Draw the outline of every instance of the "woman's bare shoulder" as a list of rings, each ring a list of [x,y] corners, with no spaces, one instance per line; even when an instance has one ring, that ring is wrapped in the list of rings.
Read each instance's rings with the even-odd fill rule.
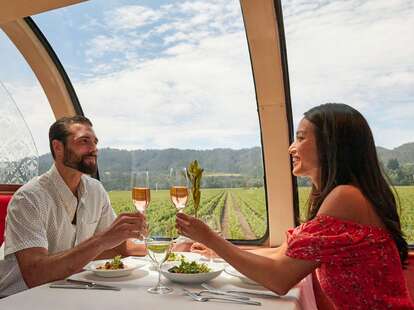
[[[370,202],[363,194],[359,188],[353,185],[341,185],[334,188],[327,196],[323,202],[317,214],[322,214],[332,216],[340,219],[354,221],[363,224],[376,224],[376,219],[372,217],[373,208]]]

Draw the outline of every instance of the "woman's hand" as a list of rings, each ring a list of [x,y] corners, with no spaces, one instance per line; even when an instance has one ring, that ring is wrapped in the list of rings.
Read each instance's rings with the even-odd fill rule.
[[[200,254],[210,259],[219,257],[213,250],[207,247],[203,244],[198,242],[196,242],[191,245],[190,251],[196,253]]]
[[[216,234],[204,223],[202,221],[190,216],[183,213],[177,213],[176,222],[176,227],[179,233],[194,240],[202,243],[208,246],[213,238]]]

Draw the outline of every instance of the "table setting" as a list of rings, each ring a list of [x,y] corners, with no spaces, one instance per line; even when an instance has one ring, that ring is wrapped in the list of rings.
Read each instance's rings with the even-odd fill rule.
[[[245,307],[261,307],[265,309],[300,309],[301,287],[295,287],[284,296],[279,296],[247,278],[225,262],[216,260],[212,262],[206,259],[199,254],[188,252],[171,252],[167,255],[168,250],[156,248],[165,259],[161,259],[159,266],[150,255],[144,257],[132,256],[120,259],[125,270],[107,270],[100,268],[113,260],[101,260],[93,261],[86,265],[83,271],[64,280],[58,281],[33,288],[11,296],[0,301],[0,309],[17,309],[21,310],[30,309],[75,309],[79,310],[88,309],[108,309],[127,310],[139,307],[158,309],[165,307],[172,309],[191,309],[195,306],[208,309],[239,309]],[[192,268],[192,264],[209,268],[206,272],[191,274],[169,273],[173,267],[177,268],[181,265],[187,268]],[[162,293],[151,293],[157,287],[169,288]],[[169,255],[173,256],[175,260],[168,260]]]
[[[94,298],[94,308],[98,304],[100,309],[110,309],[116,305],[117,309],[133,309],[133,305],[143,304],[156,307],[167,306],[174,309],[189,309],[197,303],[196,307],[207,307],[215,309],[233,308],[260,306],[267,309],[274,308],[277,304],[278,309],[299,309],[299,288],[294,288],[285,296],[281,297],[259,285],[249,283],[225,271],[230,266],[224,262],[220,263],[213,263],[205,262],[201,256],[195,253],[178,252],[188,261],[196,262],[213,267],[212,272],[206,272],[207,275],[193,274],[182,274],[177,277],[164,277],[167,269],[177,265],[177,262],[167,262],[161,274],[161,286],[171,289],[168,293],[154,295],[149,293],[157,282],[158,274],[158,269],[150,257],[129,257],[122,259],[126,263],[137,262],[132,272],[115,277],[110,277],[90,268],[90,266],[97,266],[102,263],[102,260],[89,263],[88,269],[63,281],[58,281],[20,294],[35,295],[29,291],[37,290],[37,297],[47,295],[49,300],[58,301],[52,295],[56,293],[64,299],[74,299],[78,302],[77,309],[90,309],[90,300],[86,297]],[[213,277],[208,273],[214,273]],[[194,278],[189,280],[187,276]]]
[[[11,296],[0,301],[0,309],[16,310],[51,309],[67,309],[88,310],[92,309],[127,310],[140,308],[159,309],[163,308],[176,309],[193,309],[194,306],[207,309],[239,309],[243,307],[261,307],[265,309],[300,309],[300,301],[301,291],[300,287],[293,288],[284,296],[279,296],[246,277],[221,259],[207,258],[197,253],[173,251],[180,242],[189,242],[182,236],[176,237],[160,236],[156,226],[148,228],[148,234],[141,240],[133,240],[137,244],[145,244],[147,256],[131,256],[122,258],[118,255],[112,259],[96,260],[88,263],[82,272],[73,275],[68,278],[39,286]],[[188,200],[189,192],[189,178],[193,184],[191,188],[192,198],[195,203],[200,201],[199,185],[202,169],[195,163],[188,169],[170,169],[171,185],[170,195],[172,203],[178,212],[182,212]],[[145,214],[151,199],[148,171],[134,173],[131,188],[132,202],[138,212]]]

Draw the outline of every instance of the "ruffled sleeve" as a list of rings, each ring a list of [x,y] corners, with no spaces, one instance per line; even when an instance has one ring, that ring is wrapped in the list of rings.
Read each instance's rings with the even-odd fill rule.
[[[363,261],[369,255],[375,255],[376,252],[381,253],[382,247],[386,244],[390,237],[386,230],[373,226],[363,225],[348,221],[344,221],[330,216],[320,215],[311,220],[287,232],[287,241],[288,247],[286,255],[293,258],[316,261],[322,263],[334,263],[340,261],[344,263],[355,263]]]

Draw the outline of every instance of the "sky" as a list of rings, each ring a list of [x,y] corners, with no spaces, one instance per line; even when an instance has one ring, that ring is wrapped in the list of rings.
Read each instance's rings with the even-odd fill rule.
[[[260,145],[260,135],[252,74],[239,2],[235,0],[183,1],[156,1],[93,0],[76,5],[37,15],[34,19],[53,47],[72,81],[86,116],[91,118],[102,147],[133,149],[163,148],[208,149],[221,147],[240,148]],[[313,106],[328,102],[342,102],[354,106],[366,116],[372,128],[377,145],[392,148],[414,140],[414,25],[414,0],[370,0],[324,1],[282,0],[294,121],[296,125],[305,111]],[[22,58],[4,35],[0,33],[0,79],[21,112],[31,130],[39,155],[48,152],[47,130],[53,119],[46,97]]]

